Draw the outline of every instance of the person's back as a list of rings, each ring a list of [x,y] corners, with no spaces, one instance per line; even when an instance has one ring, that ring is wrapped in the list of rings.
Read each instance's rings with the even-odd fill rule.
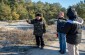
[[[79,55],[78,47],[80,42],[81,44],[81,32],[82,34],[81,25],[83,24],[83,20],[79,18],[78,20],[78,18],[77,11],[76,13],[75,8],[71,7],[67,10],[67,15],[69,19],[67,21],[64,27],[64,32],[66,35],[66,37],[67,41],[66,39],[67,43],[68,53],[70,55]]]
[[[67,33],[66,39],[67,37],[67,43],[74,44],[75,45],[80,43],[81,41],[81,34],[82,30],[81,29],[81,25],[79,23],[75,23],[74,21],[69,22],[68,20],[66,24],[65,23],[65,28],[63,29],[65,33]],[[77,21],[76,20],[76,22],[77,22]]]
[[[81,41],[81,35],[82,29],[81,31],[81,26],[83,22],[83,20],[77,17],[77,15],[76,10],[75,12],[73,8],[70,8],[67,13],[67,16],[70,18],[66,21],[68,22],[66,23],[63,30],[65,31],[63,32],[67,34],[67,42],[71,44],[74,44],[75,45],[80,43]],[[72,10],[73,10],[73,11],[72,12]]]

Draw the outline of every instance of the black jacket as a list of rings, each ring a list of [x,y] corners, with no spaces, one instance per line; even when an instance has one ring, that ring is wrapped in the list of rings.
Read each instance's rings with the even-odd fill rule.
[[[66,19],[62,18],[58,18],[57,23],[57,32],[63,33],[63,29],[65,25],[66,21]]]
[[[81,31],[82,33],[81,25],[77,23],[72,22],[74,21],[68,22],[67,20],[67,23],[65,25],[63,31],[64,29],[64,33],[66,33],[67,43],[74,44],[72,45],[76,45],[80,43],[81,43],[81,34],[82,36]]]
[[[34,28],[34,30],[33,34],[36,35],[40,36],[43,35],[44,32],[45,34],[46,30],[45,24],[42,19],[38,20],[36,19],[32,19],[34,20],[31,20],[30,24],[33,24]]]

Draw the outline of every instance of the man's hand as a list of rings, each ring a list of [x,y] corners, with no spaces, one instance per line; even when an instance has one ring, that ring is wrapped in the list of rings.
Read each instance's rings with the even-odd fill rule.
[[[29,21],[27,20],[25,21],[29,23]]]
[[[32,22],[30,20],[26,20],[27,24],[28,23]]]
[[[56,33],[56,37],[58,37],[58,33]]]

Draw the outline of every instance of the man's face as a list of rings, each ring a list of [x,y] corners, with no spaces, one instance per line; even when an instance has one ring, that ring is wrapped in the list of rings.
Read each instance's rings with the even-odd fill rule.
[[[36,19],[39,20],[42,18],[40,16],[36,16]]]
[[[60,12],[59,15],[59,17],[64,17],[64,13],[62,12]]]

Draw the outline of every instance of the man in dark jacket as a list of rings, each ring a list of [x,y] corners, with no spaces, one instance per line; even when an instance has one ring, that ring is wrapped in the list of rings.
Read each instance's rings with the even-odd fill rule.
[[[81,44],[81,32],[82,34],[81,25],[83,24],[83,20],[79,18],[78,19],[77,13],[73,7],[70,7],[67,11],[67,15],[69,19],[68,19],[66,24],[65,25],[63,31],[64,29],[64,32],[66,35],[67,42],[68,52],[69,55],[79,55],[78,46],[80,42]],[[81,22],[80,23],[80,21],[81,21]]]
[[[37,17],[29,22],[27,20],[28,23],[33,24],[34,28],[34,30],[33,34],[34,34],[36,39],[36,43],[37,47],[39,47],[41,43],[41,49],[43,49],[43,48],[45,44],[44,45],[43,35],[46,31],[45,26],[45,24],[41,17],[41,14],[36,14],[35,16]]]
[[[64,12],[59,12],[57,23],[57,31],[59,39],[60,49],[59,53],[60,52],[62,54],[66,53],[66,34],[63,33],[63,29],[66,22],[66,19],[64,17]]]

